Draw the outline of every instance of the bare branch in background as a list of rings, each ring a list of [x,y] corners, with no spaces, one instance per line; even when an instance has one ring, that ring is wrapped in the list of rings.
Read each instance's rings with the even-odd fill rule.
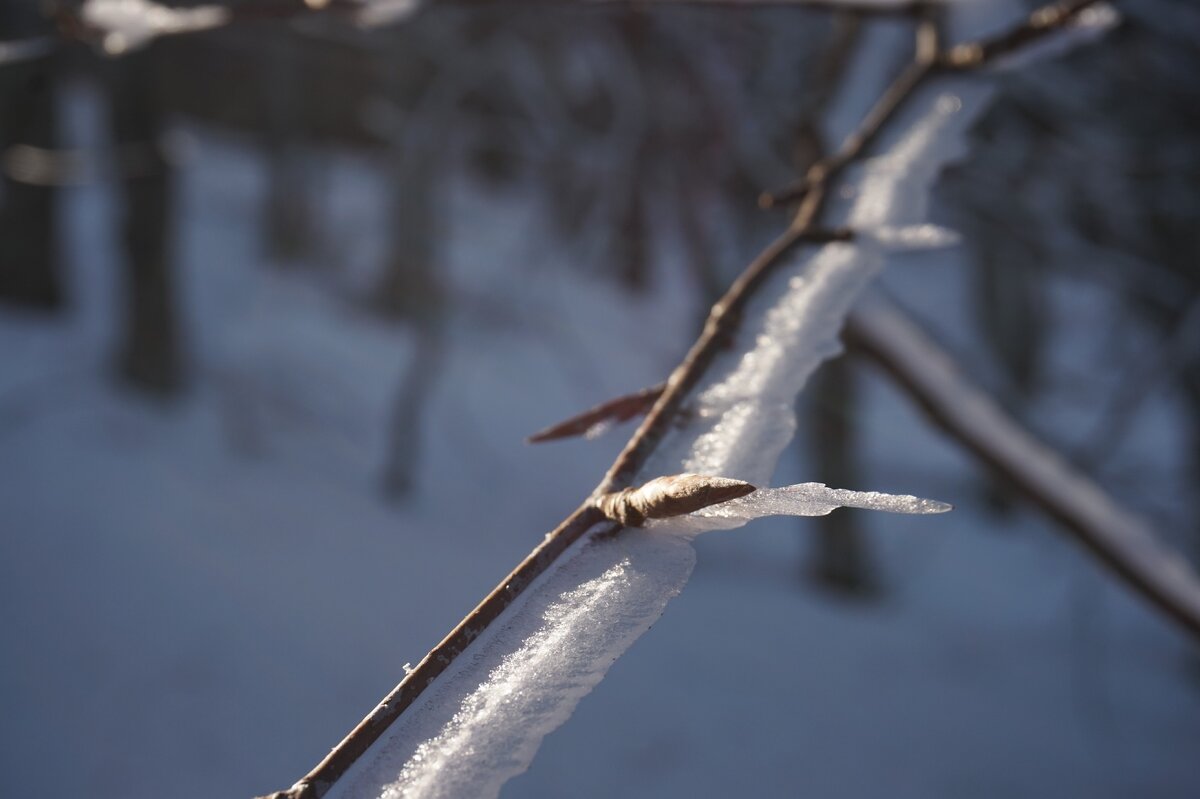
[[[915,400],[932,421],[1064,527],[1134,589],[1195,636],[1200,636],[1200,581],[1184,559],[1160,543],[1146,525],[1123,509],[1101,488],[1011,419],[986,393],[972,384],[944,351],[898,309],[880,299],[852,312],[845,334],[850,345],[875,361]]]
[[[938,66],[952,70],[970,70],[994,63],[1006,56],[1021,50],[1051,34],[1078,23],[1083,13],[1091,8],[1106,5],[1099,0],[1061,0],[1063,1],[1040,7],[1031,13],[1024,24],[988,38],[955,46],[938,56]]]
[[[929,6],[922,8],[924,19],[919,29],[917,51],[914,61],[899,75],[856,129],[833,154],[813,165],[803,179],[781,190],[765,193],[760,198],[760,205],[765,208],[802,200],[808,192],[827,181],[827,172],[840,170],[848,162],[858,157],[875,138],[883,125],[894,113],[897,107],[927,78],[938,70],[969,70],[987,65],[1072,24],[1083,11],[1098,4],[1101,0],[1068,0],[1039,8],[1022,24],[997,36],[957,45],[945,50],[940,49],[938,29],[929,15],[936,12],[936,8]]]

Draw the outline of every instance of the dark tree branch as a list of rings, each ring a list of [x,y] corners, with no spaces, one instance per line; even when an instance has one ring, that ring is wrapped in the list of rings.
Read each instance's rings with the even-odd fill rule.
[[[1091,6],[1097,5],[1101,0],[1061,0],[1063,1],[1040,7],[1032,12],[1023,24],[994,36],[955,46],[938,55],[937,65],[948,70],[967,70],[976,69],[996,61],[1064,28],[1075,21],[1080,13]]]

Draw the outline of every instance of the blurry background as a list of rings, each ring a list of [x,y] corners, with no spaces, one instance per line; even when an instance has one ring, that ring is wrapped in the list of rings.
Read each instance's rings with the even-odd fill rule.
[[[785,184],[849,128],[908,54],[909,20],[808,9],[432,9],[375,31],[316,15],[160,39],[115,59],[58,38],[36,4],[0,7],[0,512],[4,790],[15,796],[243,797],[287,786],[314,765],[599,479],[631,428],[598,439],[525,447],[524,435],[601,400],[660,381],[681,357],[713,300],[786,219],[755,207],[760,190]],[[700,538],[697,573],[658,625],[621,660],[504,796],[1193,796],[1200,779],[1200,659],[1193,645],[921,419],[894,386],[851,355],[825,365],[797,408],[802,430],[776,478],[938,497],[957,510],[932,519],[839,512],[822,520],[773,520]],[[1129,6],[1126,24],[1095,47],[994,77],[1001,92],[974,132],[970,157],[941,181],[937,218],[965,234],[960,249],[895,258],[881,282],[1018,418],[1150,521],[1171,545],[1200,560],[1200,270],[1196,265],[1200,171],[1200,13],[1180,1]]]

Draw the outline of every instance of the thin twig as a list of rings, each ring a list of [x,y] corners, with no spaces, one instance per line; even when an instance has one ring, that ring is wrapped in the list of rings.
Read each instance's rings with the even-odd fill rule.
[[[1064,1],[1040,7],[1031,13],[1024,24],[994,36],[955,46],[939,55],[938,66],[950,70],[968,70],[975,69],[995,61],[1063,28],[1074,21],[1080,13],[1089,7],[1097,4],[1101,0],[1062,0]]]
[[[853,311],[844,334],[848,345],[871,358],[905,389],[931,420],[1065,528],[1135,590],[1195,636],[1200,636],[1200,579],[1181,557],[1162,545],[1144,524],[1119,507],[1103,489],[1067,463],[1063,458],[1023,429],[980,389],[971,384],[945,352],[898,309],[880,299]]]
[[[843,228],[827,229],[811,228],[805,229],[794,223],[784,235],[743,273],[739,280],[714,307],[705,326],[705,331],[685,360],[667,382],[612,399],[533,434],[526,440],[531,444],[586,434],[597,425],[606,421],[622,422],[644,413],[651,415],[675,379],[686,382],[699,377],[711,358],[719,349],[721,335],[734,325],[744,301],[779,258],[798,243],[826,243],[852,241],[853,232]],[[623,483],[640,464],[631,460],[629,468],[619,460],[610,474],[621,473]],[[613,491],[627,486],[614,483],[605,491]],[[705,359],[705,366],[688,364],[693,360]],[[675,388],[676,393],[681,397],[693,383],[686,388]],[[688,374],[679,374],[684,367],[688,367]],[[640,437],[636,433],[630,444]]]
[[[592,495],[558,527],[432,651],[404,679],[314,770],[288,790],[269,795],[273,799],[318,799],[346,771],[481,632],[507,609],[516,598],[570,546],[600,524],[615,533],[620,526],[606,520],[593,503],[598,497],[627,488],[668,430],[688,392],[698,384],[716,357],[736,333],[745,304],[764,281],[795,247],[805,242],[831,240],[818,227],[828,190],[845,166],[858,157],[939,62],[937,11],[923,12],[917,28],[913,62],[888,90],[851,138],[825,164],[797,199],[800,203],[788,228],[754,259],[711,310],[701,334],[679,366],[672,373],[650,411]],[[984,54],[1008,51],[984,46]],[[1020,34],[1021,42],[1037,38]]]
[[[584,435],[600,424],[608,422],[620,423],[646,412],[654,404],[665,389],[665,382],[635,392],[617,397],[534,433],[527,438],[527,443],[538,443]]]
[[[758,204],[764,209],[804,198],[814,187],[826,184],[831,176],[856,159],[877,136],[884,124],[929,74],[933,66],[931,61],[913,61],[887,89],[856,130],[849,135],[835,153],[813,165],[802,179],[795,184],[776,192],[761,194]]]
[[[926,7],[918,32],[917,54],[913,61],[883,94],[855,131],[849,135],[837,151],[812,166],[803,179],[778,191],[764,193],[759,200],[760,207],[767,208],[800,200],[815,186],[828,181],[828,172],[839,170],[847,163],[859,157],[865,148],[873,142],[883,125],[903,102],[928,78],[939,70],[964,71],[979,68],[1062,29],[1076,19],[1079,13],[1101,0],[1068,0],[1043,7],[1033,12],[1025,22],[1001,34],[957,45],[944,50],[940,46],[937,25],[933,16],[939,10],[934,7]]]

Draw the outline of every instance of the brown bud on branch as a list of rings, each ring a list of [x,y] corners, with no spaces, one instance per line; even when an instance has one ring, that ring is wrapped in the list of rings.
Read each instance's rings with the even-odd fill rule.
[[[642,527],[649,519],[665,519],[688,514],[707,507],[748,495],[757,489],[754,485],[734,479],[693,474],[681,474],[656,478],[637,488],[630,488],[600,495],[593,503],[606,517],[627,527]]]

